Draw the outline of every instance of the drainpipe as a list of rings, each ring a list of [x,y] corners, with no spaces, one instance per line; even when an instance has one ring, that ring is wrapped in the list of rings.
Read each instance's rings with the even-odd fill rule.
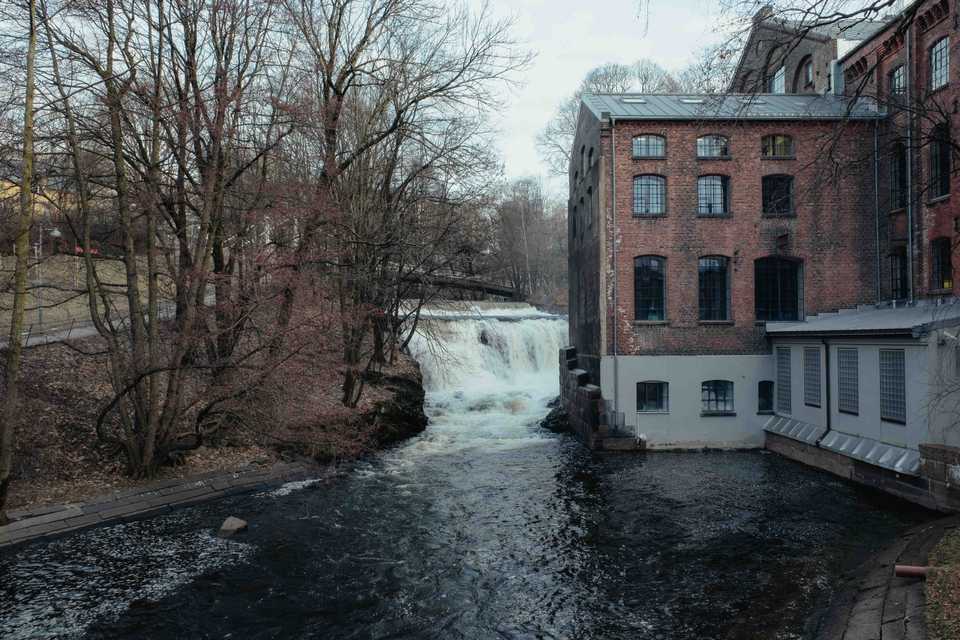
[[[874,197],[875,219],[875,245],[876,257],[875,261],[876,267],[875,272],[876,290],[875,301],[881,302],[881,262],[880,239],[880,228],[879,183],[879,121],[874,119]]]
[[[824,347],[825,368],[825,395],[826,411],[825,415],[826,429],[820,437],[815,443],[815,447],[820,447],[821,442],[831,430],[832,426],[831,386],[830,365],[830,351],[829,344],[826,338],[820,339]]]
[[[618,275],[617,248],[617,217],[615,167],[616,153],[615,125],[616,119],[614,115],[610,113],[611,155],[610,169],[611,189],[610,207],[612,221],[611,225],[612,235],[613,277],[613,351],[614,383],[613,387],[614,421],[618,423],[619,409],[619,377],[618,354]]]
[[[905,100],[907,107],[907,129],[906,136],[907,142],[906,146],[907,154],[906,186],[907,194],[907,242],[908,302],[912,303],[914,299],[914,233],[913,210],[914,199],[913,188],[913,129],[912,98],[913,84],[912,61],[912,25],[907,26],[905,48],[906,46],[905,81],[906,93]]]

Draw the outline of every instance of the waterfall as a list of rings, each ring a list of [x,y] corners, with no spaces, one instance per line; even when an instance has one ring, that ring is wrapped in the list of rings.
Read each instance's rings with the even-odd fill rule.
[[[530,306],[506,303],[498,305],[489,304],[464,310],[430,309],[423,314],[421,326],[410,345],[412,354],[420,363],[427,392],[427,410],[433,430],[469,431],[472,435],[500,438],[525,436],[528,427],[545,414],[547,402],[558,395],[558,351],[567,341],[567,321],[562,317],[543,313]]]

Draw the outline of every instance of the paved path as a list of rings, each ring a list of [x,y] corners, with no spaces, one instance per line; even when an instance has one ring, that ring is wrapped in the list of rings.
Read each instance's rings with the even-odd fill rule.
[[[926,640],[924,582],[919,579],[898,578],[894,576],[894,564],[926,565],[929,554],[947,530],[960,525],[960,516],[952,516],[915,527],[899,538],[895,543],[873,558],[856,572],[833,600],[823,617],[815,637],[820,640]]]
[[[230,495],[260,490],[286,482],[323,476],[322,468],[300,464],[280,463],[270,467],[251,467],[232,472],[212,472],[182,479],[173,479],[97,497],[86,503],[48,506],[26,511],[11,511],[8,515],[14,522],[0,528],[0,549],[43,537],[55,536],[110,522],[127,520],[155,514],[177,507],[212,500]]]

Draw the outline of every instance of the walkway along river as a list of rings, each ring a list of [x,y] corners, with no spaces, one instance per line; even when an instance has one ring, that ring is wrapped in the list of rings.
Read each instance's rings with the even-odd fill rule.
[[[354,468],[331,483],[297,483],[269,493],[236,497],[137,522],[106,526],[0,554],[0,638],[444,638],[720,639],[799,638],[842,572],[927,514],[765,452],[590,455],[569,438],[545,432],[536,425],[557,389],[557,350],[566,339],[566,322],[513,311],[510,319],[449,319],[437,323],[439,342],[418,340],[413,347],[424,368],[431,422],[425,433]],[[212,532],[229,513],[249,519],[252,528],[240,538],[220,541]]]

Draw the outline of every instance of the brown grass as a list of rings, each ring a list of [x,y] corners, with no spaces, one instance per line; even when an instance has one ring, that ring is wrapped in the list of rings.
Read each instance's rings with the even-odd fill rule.
[[[926,613],[929,640],[955,640],[960,638],[960,530],[952,529],[947,532],[932,552],[929,561],[930,565],[942,568],[928,576],[926,583],[926,594],[927,604]]]

